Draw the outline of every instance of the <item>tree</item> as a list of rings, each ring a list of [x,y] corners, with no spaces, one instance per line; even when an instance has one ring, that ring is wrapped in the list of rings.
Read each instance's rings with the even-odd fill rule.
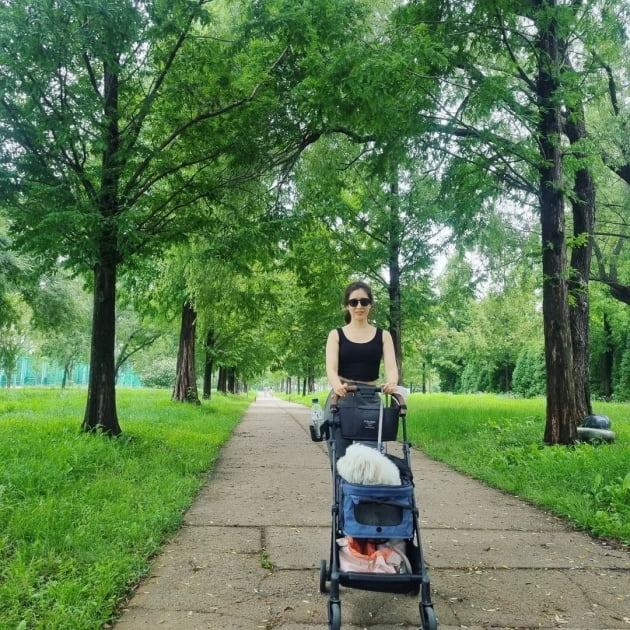
[[[573,377],[573,354],[569,313],[568,274],[566,254],[564,196],[562,190],[564,179],[561,140],[563,132],[561,107],[562,69],[562,35],[556,1],[545,2],[538,0],[534,4],[534,20],[537,30],[535,45],[538,52],[535,91],[537,98],[536,106],[540,116],[537,128],[540,153],[542,160],[538,167],[539,177],[542,253],[543,293],[543,314],[547,379],[547,419],[544,438],[547,443],[573,444],[577,435],[578,411],[576,407],[575,384]]]
[[[627,95],[627,83],[623,78],[626,71],[627,43],[623,13],[624,4],[611,3],[603,14],[602,27],[606,34],[606,55],[593,46],[588,47],[594,61],[607,80],[607,90],[598,102],[597,115],[591,117],[595,131],[597,151],[608,171],[604,176],[600,176],[600,199],[604,197],[598,208],[599,219],[593,247],[597,265],[592,278],[608,286],[612,297],[626,304],[630,304],[630,284],[627,273],[619,272],[630,233],[628,229],[627,210],[628,187],[630,183],[630,151],[627,144],[628,111],[623,105]]]
[[[630,311],[626,305],[618,300],[612,299],[605,285],[594,283],[591,289],[591,333],[593,350],[591,360],[591,381],[594,394],[608,400],[620,400],[622,393],[617,389],[620,382],[620,376],[622,359],[628,343],[628,330],[630,330]]]
[[[11,241],[6,232],[2,222],[0,222],[0,326],[6,325],[15,318],[15,311],[11,294],[18,289],[21,283],[21,279],[25,277],[26,273],[30,266],[25,259],[15,255],[11,250]]]
[[[295,189],[291,195],[294,204],[292,217],[300,217],[301,234],[294,234],[290,259],[300,278],[307,283],[325,286],[336,280],[340,292],[349,279],[364,278],[371,284],[376,295],[377,304],[374,313],[378,324],[391,331],[399,364],[403,364],[403,318],[414,312],[412,304],[422,304],[426,293],[425,288],[433,254],[441,244],[439,237],[442,214],[436,201],[437,187],[430,174],[413,170],[411,157],[401,148],[396,150],[348,141],[343,134],[322,139],[305,156],[296,170]]]
[[[547,442],[571,444],[576,438],[576,425],[591,402],[585,370],[589,353],[587,289],[595,190],[581,102],[598,91],[597,67],[582,60],[585,44],[592,48],[598,43],[598,27],[608,8],[596,7],[591,3],[538,0],[528,3],[478,1],[473,3],[411,4],[401,10],[401,20],[406,17],[406,24],[422,22],[436,24],[435,35],[443,34],[441,66],[436,73],[449,79],[443,82],[442,111],[435,119],[435,135],[451,138],[442,146],[456,158],[452,162],[463,174],[477,173],[471,181],[482,184],[477,191],[470,183],[466,186],[480,202],[492,190],[481,180],[490,173],[512,198],[535,196],[540,214],[544,326],[547,366],[547,422],[545,436]],[[565,205],[573,200],[575,235],[570,242],[565,235]],[[572,246],[573,270],[569,269],[567,247]],[[574,155],[563,148],[568,139]]]
[[[82,429],[117,435],[121,432],[115,401],[115,338],[116,288],[120,270],[135,257],[158,253],[162,244],[179,238],[194,226],[194,204],[276,162],[283,163],[305,144],[300,128],[294,124],[297,136],[265,134],[269,120],[281,118],[270,111],[278,105],[271,94],[262,99],[266,81],[287,52],[280,46],[277,58],[271,58],[275,49],[256,43],[258,53],[246,54],[246,42],[236,45],[228,40],[229,16],[208,0],[180,3],[137,2],[100,0],[90,4],[74,1],[54,5],[42,0],[25,4],[0,4],[0,190],[6,199],[20,246],[52,261],[62,256],[68,266],[92,274],[94,291],[89,388]],[[239,118],[240,111],[247,109],[246,118]]]
[[[26,333],[32,312],[19,293],[12,292],[4,295],[5,320],[0,324],[0,366],[6,377],[6,386],[10,387],[12,379],[16,366],[17,360],[21,353],[25,351],[28,337]]]
[[[173,400],[200,404],[196,380],[195,357],[195,346],[197,314],[194,307],[189,300],[185,300],[182,307],[180,338],[176,372],[176,381],[172,396]]]
[[[132,308],[119,308],[117,316],[117,338],[115,366],[117,379],[123,366],[156,343],[164,334],[164,326],[158,326],[144,318],[143,320]]]

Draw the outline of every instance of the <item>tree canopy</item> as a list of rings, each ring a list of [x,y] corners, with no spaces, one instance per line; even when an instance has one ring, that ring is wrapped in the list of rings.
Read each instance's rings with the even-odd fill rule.
[[[139,2],[126,1],[0,3],[0,186],[4,248],[0,255],[0,324],[8,357],[18,351],[7,335],[8,326],[34,327],[55,271],[64,268],[83,277],[93,292],[89,387],[83,429],[120,434],[114,393],[117,366],[151,338],[146,317],[171,321],[182,314],[205,352],[190,356],[184,393],[197,386],[194,362],[247,382],[271,367],[312,387],[322,372],[325,332],[340,323],[340,292],[350,279],[362,278],[375,285],[378,323],[391,329],[404,378],[456,390],[511,390],[515,374],[524,391],[547,392],[546,442],[572,444],[580,418],[591,410],[591,392],[622,392],[627,364],[626,316],[610,298],[629,304],[627,187],[630,182],[627,137],[627,0],[570,1],[566,0],[477,0],[469,2],[318,0]],[[137,292],[124,298],[146,319],[128,320],[117,336],[117,288]],[[536,363],[544,346],[545,383],[526,384],[525,374],[541,379]],[[27,264],[38,270],[35,285],[21,274]],[[73,322],[72,310],[52,309],[48,311]],[[592,290],[594,280],[610,291]],[[446,270],[436,282],[436,264]]]

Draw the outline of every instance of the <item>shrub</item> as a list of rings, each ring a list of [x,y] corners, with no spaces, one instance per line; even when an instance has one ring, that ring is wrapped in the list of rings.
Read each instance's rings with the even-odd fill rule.
[[[544,352],[542,349],[533,347],[525,347],[520,354],[515,368],[513,373],[512,386],[514,394],[528,398],[544,395],[546,390],[545,361]]]
[[[139,375],[143,385],[152,388],[170,388],[174,387],[176,375],[176,368],[175,361],[169,358],[162,358],[155,361],[151,364],[150,368],[143,369]]]
[[[621,401],[630,400],[630,347],[627,347],[623,352],[618,375],[618,383],[615,389],[615,399]]]

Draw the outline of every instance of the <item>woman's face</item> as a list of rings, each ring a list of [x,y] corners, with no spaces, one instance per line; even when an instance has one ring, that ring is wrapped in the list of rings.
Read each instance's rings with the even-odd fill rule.
[[[351,292],[347,301],[347,307],[353,320],[359,320],[367,318],[372,306],[368,293],[363,289],[357,289]]]

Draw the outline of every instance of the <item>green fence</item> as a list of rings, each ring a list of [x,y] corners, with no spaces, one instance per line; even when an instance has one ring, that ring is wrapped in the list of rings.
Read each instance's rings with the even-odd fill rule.
[[[36,386],[61,386],[64,373],[63,367],[54,362],[36,361],[28,357],[21,357],[17,360],[15,369],[11,375],[9,386],[13,387]],[[66,385],[74,385],[87,386],[89,375],[89,363],[76,363],[70,373]],[[117,385],[131,387],[138,387],[142,385],[138,376],[133,373],[132,366],[125,364],[119,370],[117,381]],[[7,387],[7,376],[4,370],[0,370],[0,387]]]

